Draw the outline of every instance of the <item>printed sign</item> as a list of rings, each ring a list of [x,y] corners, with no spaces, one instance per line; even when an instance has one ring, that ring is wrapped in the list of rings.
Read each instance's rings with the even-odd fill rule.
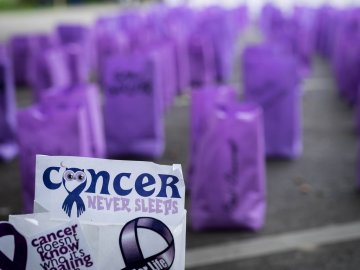
[[[122,161],[75,157],[65,157],[37,156],[36,165],[36,181],[35,210],[44,212],[27,215],[11,215],[8,222],[0,223],[0,269],[5,270],[93,270],[97,269],[116,270],[185,270],[186,211],[184,207],[185,186],[180,165],[167,166],[159,165],[149,162]]]
[[[76,222],[72,221],[27,237],[19,232],[13,224],[5,222],[0,224],[0,236],[13,236],[14,240],[12,244],[0,245],[0,269],[7,270],[20,270],[31,269],[54,270],[92,270],[96,269],[94,259],[90,252],[79,224]],[[13,256],[10,255],[13,249]],[[23,223],[26,223],[25,218]]]
[[[113,224],[123,222],[125,213],[129,220],[146,215],[155,218],[170,216],[180,221],[183,215],[185,188],[180,165],[166,166],[159,165],[149,162],[119,161],[86,158],[37,156],[36,185],[35,203],[50,212],[53,218],[77,218],[81,220],[102,223],[108,222]]]

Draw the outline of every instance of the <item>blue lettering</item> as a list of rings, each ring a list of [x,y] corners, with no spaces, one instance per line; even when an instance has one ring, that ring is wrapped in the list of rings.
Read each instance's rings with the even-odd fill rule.
[[[120,184],[121,179],[124,177],[130,178],[131,173],[119,173],[114,179],[113,186],[116,193],[121,196],[125,196],[129,194],[132,190],[131,188],[129,189],[123,189]]]
[[[157,197],[168,197],[167,194],[167,187],[170,187],[172,191],[172,195],[171,198],[181,198],[177,186],[176,188],[176,184],[180,181],[179,180],[176,176],[172,175],[159,174],[162,184],[161,185],[161,189]],[[169,178],[173,180],[169,183],[167,183],[167,182]]]
[[[57,183],[52,182],[50,178],[51,172],[54,171],[59,172],[60,168],[61,167],[50,167],[46,169],[43,174],[43,181],[45,186],[49,189],[53,190],[57,189],[61,186],[61,182]]]
[[[103,183],[102,181],[102,186],[100,194],[110,194],[108,190],[109,183],[110,177],[109,173],[105,171],[101,171],[97,173],[92,169],[88,169],[89,174],[90,172],[91,178],[91,183],[89,187],[85,192],[90,193],[96,193],[96,185],[99,178],[102,177]]]
[[[147,173],[144,173],[140,175],[136,178],[135,185],[136,192],[140,195],[144,197],[148,197],[152,195],[154,193],[155,189],[155,188],[152,189],[147,191],[144,188],[155,184],[156,183],[155,179],[152,175]],[[143,180],[147,179],[147,181],[146,182]]]
[[[161,182],[160,190],[156,197],[167,198],[181,198],[177,185],[179,182],[179,178],[173,175],[161,174],[157,174],[160,178]],[[143,197],[148,197],[153,195],[155,191],[156,180],[154,176],[148,173],[143,173],[136,178],[134,187],[137,194]],[[91,177],[90,185],[85,192],[88,193],[96,193],[96,187],[99,179],[101,178],[102,181],[101,186],[101,190],[99,194],[105,194],[110,195],[109,190],[110,178],[110,174],[106,171],[101,171],[97,173],[92,169],[87,169]],[[132,192],[133,188],[124,188],[121,184],[125,177],[130,181],[131,173],[120,173],[116,175],[113,181],[113,187],[116,194],[120,196],[127,196]],[[51,180],[51,174],[55,171],[59,173],[61,167],[49,167],[44,171],[43,176],[43,180],[44,184],[48,189],[53,190],[58,189],[62,184],[62,182],[56,183]]]

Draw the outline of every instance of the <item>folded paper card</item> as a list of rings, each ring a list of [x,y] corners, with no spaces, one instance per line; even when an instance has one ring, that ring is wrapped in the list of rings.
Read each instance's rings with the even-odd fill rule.
[[[36,156],[36,186],[35,207],[36,213],[27,215],[15,215],[9,217],[9,222],[0,223],[0,270],[32,270],[36,269],[53,270],[81,270],[85,269],[130,270],[150,269],[157,270],[183,270],[185,266],[185,249],[186,211],[184,207],[185,186],[180,165],[167,166],[159,165],[149,162],[123,161],[61,156]]]
[[[23,215],[10,217],[10,222],[0,222],[0,236],[12,236],[14,240],[13,244],[9,239],[1,246],[0,257],[0,268],[6,270],[21,270],[30,269],[59,270],[63,269],[74,270],[93,270],[97,269],[95,265],[94,258],[90,251],[79,223],[73,220],[59,224],[55,222],[44,222],[44,214],[33,214],[29,215]]]
[[[186,218],[186,213],[184,206],[185,187],[180,165],[164,166],[148,162],[106,160],[90,158],[37,156],[36,179],[35,210],[47,212],[49,220],[60,221],[76,218],[83,228],[85,236],[93,252],[98,269],[142,269],[146,266],[150,269],[184,269]]]

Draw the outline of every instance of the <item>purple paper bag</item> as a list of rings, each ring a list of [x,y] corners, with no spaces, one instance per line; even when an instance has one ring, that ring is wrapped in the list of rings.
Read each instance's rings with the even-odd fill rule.
[[[191,29],[192,18],[191,11],[183,7],[171,8],[167,8],[163,6],[158,6],[148,14],[148,19],[152,25],[152,31],[156,33],[160,38],[160,42],[164,41],[173,45],[174,46],[175,62],[176,83],[177,93],[181,94],[188,89],[190,83],[189,62],[189,55],[188,48],[189,36]]]
[[[193,33],[190,38],[189,43],[190,70],[190,80],[191,86],[195,87],[199,87],[213,84],[215,81],[215,52],[213,47],[208,37],[203,36],[199,33]]]
[[[356,181],[355,185],[358,191],[359,189],[360,191],[360,147],[359,140],[358,138],[357,147],[357,158],[356,175]],[[360,116],[359,109],[357,109],[357,119],[359,122]],[[357,125],[358,125],[358,129],[360,128],[358,122]]]
[[[318,10],[317,19],[317,35],[316,46],[319,53],[323,56],[330,59],[333,55],[334,45],[336,42],[336,35],[338,26],[344,14],[340,14],[344,11],[337,10],[333,7],[329,6],[324,6]]]
[[[88,62],[84,60],[86,56],[80,44],[70,44],[64,47],[64,57],[66,58],[67,68],[69,73],[70,79],[70,85],[74,85],[83,84],[87,83],[89,80],[89,71]]]
[[[201,35],[205,35],[213,48],[215,65],[215,80],[220,83],[225,83],[229,82],[231,76],[236,37],[238,30],[236,26],[232,22],[231,18],[228,13],[223,7],[217,6],[212,6],[203,10],[198,16],[197,30]]]
[[[35,169],[35,158],[36,154],[72,156],[90,156],[91,152],[91,146],[88,132],[89,128],[84,107],[81,110],[73,108],[68,110],[56,111],[44,111],[39,107],[31,107],[19,111],[17,116],[18,124],[18,136],[22,182],[23,198],[24,211],[28,213],[32,212],[34,199]]]
[[[48,66],[48,62],[43,51],[38,51],[40,52],[33,53],[30,66],[32,67],[29,70],[29,84],[32,90],[33,95],[33,99],[34,101],[38,101],[43,91],[53,86],[50,76],[50,72]],[[58,62],[55,62],[56,65],[58,65]]]
[[[261,29],[263,32],[266,39],[273,38],[274,35],[282,34],[284,26],[285,17],[282,11],[277,7],[270,3],[266,3],[268,4],[264,5],[261,11],[260,19],[259,21]]]
[[[41,102],[41,106],[45,112],[56,111],[65,111],[71,109],[78,109],[85,108],[86,116],[89,127],[88,133],[90,138],[91,148],[90,156],[95,157],[102,158],[106,157],[106,152],[104,128],[103,117],[100,101],[100,95],[98,87],[95,85],[89,85],[86,84],[82,85],[78,85],[74,87],[59,88],[51,89],[49,92],[42,96]]]
[[[16,127],[15,118],[16,108],[14,90],[14,83],[10,59],[4,46],[0,45],[0,160],[4,160],[6,161],[10,160],[16,156],[18,149],[17,145],[15,141],[15,135]]]
[[[172,106],[176,96],[177,88],[176,82],[175,49],[174,44],[164,42],[161,46],[159,43],[155,49],[161,60],[161,64],[159,66],[162,74],[161,79],[162,77],[162,87],[164,100],[163,103],[166,110]]]
[[[175,43],[175,48],[176,52],[175,59],[176,63],[177,85],[178,94],[181,94],[185,92],[189,88],[190,84],[190,67],[189,69],[190,64],[189,53],[187,47],[188,41],[187,37],[182,39],[177,39]]]
[[[28,85],[32,88],[34,100],[37,101],[39,97],[40,92],[44,89],[49,88],[52,84],[49,77],[49,72],[47,63],[44,57],[45,53],[49,50],[53,48],[57,45],[55,38],[51,35],[43,34],[37,34],[28,37],[29,49],[29,57],[26,68],[27,81]]]
[[[304,74],[308,74],[311,69],[312,55],[313,57],[315,46],[315,32],[316,26],[315,22],[316,17],[315,10],[305,7],[297,7],[294,11],[293,19],[296,25],[296,33],[294,33],[294,45],[299,58],[300,63]]]
[[[355,110],[355,122],[356,122],[355,124],[357,131],[358,134],[360,134],[360,85],[357,92],[357,100]]]
[[[233,88],[228,86],[224,86],[218,87],[213,86],[211,87],[206,87],[192,90],[191,94],[190,133],[190,158],[189,156],[190,163],[189,167],[188,178],[190,182],[187,186],[191,190],[191,181],[196,165],[198,162],[197,156],[198,152],[197,150],[199,145],[202,140],[203,136],[207,131],[209,123],[209,119],[208,115],[217,107],[225,106],[236,101],[236,92]]]
[[[53,48],[46,50],[37,52],[36,56],[33,57],[32,63],[32,67],[30,71],[31,77],[30,83],[32,87],[34,99],[35,101],[39,101],[44,93],[51,88],[58,87],[65,87],[71,85],[71,78],[66,57],[64,51],[60,48]]]
[[[105,66],[104,88],[105,94],[105,104],[104,108],[105,130],[108,151],[108,155],[112,156],[127,155],[138,155],[154,157],[158,157],[163,153],[164,147],[164,120],[161,88],[162,82],[160,70],[161,59],[152,53],[144,52],[136,52],[136,53],[124,55],[117,55],[107,59]]]
[[[73,44],[77,44],[81,49],[81,55],[78,60],[85,62],[83,64],[86,69],[86,76],[89,76],[91,70],[95,67],[96,59],[97,58],[96,53],[94,41],[94,33],[87,27],[83,25],[77,24],[59,24],[56,28],[56,34],[59,40],[60,44],[64,46],[68,46]]]
[[[177,86],[178,94],[182,94],[190,85],[190,61],[188,48],[189,36],[189,29],[187,29],[186,21],[184,23],[185,18],[181,17],[183,15],[177,14],[177,10],[170,10],[163,22],[166,27],[166,32],[168,37],[174,42],[175,48],[175,58],[176,68]]]
[[[269,42],[277,44],[277,46],[281,46],[296,57],[300,74],[304,77],[308,75],[310,71],[313,43],[314,16],[310,9],[300,8],[299,7],[294,10],[292,17],[288,17],[279,9],[268,4],[263,11],[262,29],[264,32],[266,42]]]
[[[266,44],[246,48],[244,55],[243,61],[244,79],[244,94],[246,100],[259,104],[263,108],[264,116],[265,143],[267,156],[294,158],[299,156],[302,151],[301,103],[301,93],[299,83],[299,76],[296,59],[280,49]]]
[[[237,34],[246,27],[250,20],[249,17],[249,11],[247,6],[243,5],[244,6],[239,6],[228,10],[228,16],[230,16],[230,20],[231,19],[234,26],[237,30],[238,32]]]
[[[99,79],[102,83],[104,75],[103,73],[104,69],[104,63],[109,56],[116,54],[125,53],[130,50],[130,42],[128,37],[125,32],[120,32],[115,26],[109,27],[106,18],[101,19],[103,20],[98,21],[95,30],[96,53],[97,57],[97,61],[96,66]]]
[[[262,115],[261,108],[254,104],[249,103],[239,104],[233,103],[226,107],[215,109],[208,115],[210,124],[206,133],[199,144],[199,158],[195,171],[190,192],[191,198],[191,223],[194,230],[215,229],[247,228],[254,230],[260,229],[263,225],[265,216],[266,206],[265,160]]]
[[[335,74],[340,93],[350,104],[356,104],[358,95],[357,93],[360,83],[359,75],[360,73],[360,49],[357,45],[360,40],[360,14],[359,10],[355,9],[353,10],[349,10],[342,15],[344,16],[340,22],[337,30],[336,39],[334,46],[332,61]]]
[[[32,83],[34,70],[34,63],[36,66],[36,62],[39,54],[45,50],[54,47],[56,44],[56,39],[51,35],[40,33],[35,34],[27,35],[17,35],[12,37],[9,42],[9,48],[12,61],[14,75],[16,84],[26,86]]]
[[[56,27],[56,32],[59,39],[62,44],[66,44],[79,43],[85,42],[89,37],[89,30],[86,26],[78,24],[61,24]]]
[[[27,68],[30,55],[30,44],[28,35],[17,35],[12,37],[9,41],[9,47],[13,70],[14,78],[17,85],[28,85],[27,76]]]
[[[143,13],[136,10],[131,10],[131,9],[123,12],[118,16],[117,21],[120,30],[125,32],[129,39],[132,48],[136,48],[141,44],[148,43],[148,39],[153,39],[153,33],[147,31],[145,17]]]

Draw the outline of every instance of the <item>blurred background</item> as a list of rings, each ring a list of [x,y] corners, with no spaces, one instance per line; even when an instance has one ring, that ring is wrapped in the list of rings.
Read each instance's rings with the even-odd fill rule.
[[[360,269],[360,166],[358,141],[360,129],[360,0],[283,0],[273,1],[251,0],[170,0],[166,1],[26,0],[0,0],[0,220],[7,220],[10,214],[32,213],[33,209],[35,164],[35,154],[85,156],[103,158],[152,161],[162,164],[181,163],[187,187],[188,226],[186,267],[192,269]]]

